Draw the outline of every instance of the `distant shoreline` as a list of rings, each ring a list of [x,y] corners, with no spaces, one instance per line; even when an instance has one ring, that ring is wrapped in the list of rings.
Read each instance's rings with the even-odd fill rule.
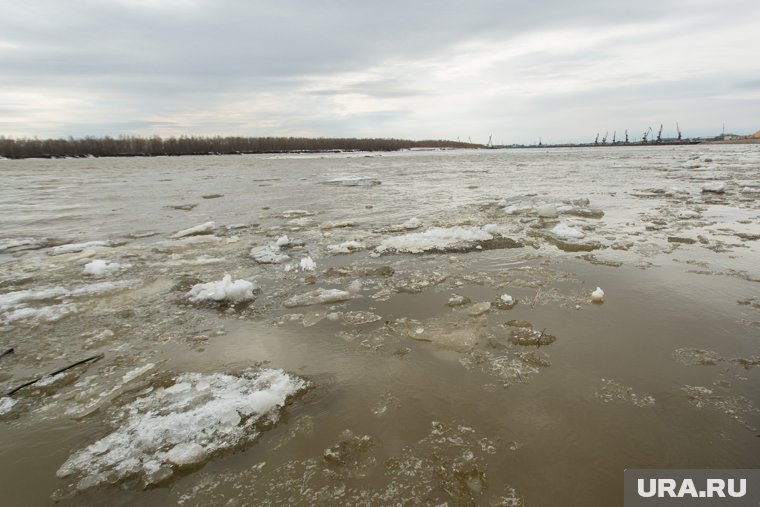
[[[305,138],[283,137],[182,137],[162,138],[157,136],[148,138],[137,137],[103,138],[88,137],[79,139],[20,139],[0,137],[0,157],[11,159],[93,158],[108,157],[140,157],[206,155],[281,154],[359,152],[384,152],[405,150],[475,148],[482,148],[482,145],[445,140],[424,140],[420,141],[380,138]]]

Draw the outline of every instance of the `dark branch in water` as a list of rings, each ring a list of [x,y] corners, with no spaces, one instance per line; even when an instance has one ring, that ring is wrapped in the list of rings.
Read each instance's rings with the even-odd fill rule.
[[[541,346],[543,337],[544,337],[545,331],[545,327],[541,332],[541,333],[537,340],[536,346],[537,350]]]
[[[59,139],[47,139],[7,138],[0,135],[0,156],[13,159],[35,158],[82,157],[120,157],[243,154],[309,152],[374,151],[395,151],[404,149],[443,148],[482,148],[482,145],[443,140],[427,140],[419,141],[396,139],[370,138],[366,139],[346,138],[245,137],[191,137],[187,136],[163,138],[156,136],[148,138],[123,136],[116,138],[107,137],[99,138],[94,137]]]
[[[14,354],[15,351],[14,348],[9,348],[0,354],[0,358],[2,358],[6,356]]]
[[[11,396],[20,390],[24,388],[32,385],[47,377],[52,377],[80,365],[87,363],[96,361],[103,358],[105,354],[101,353],[76,362],[58,370],[42,377],[39,377],[35,379],[18,386],[15,388],[7,392],[7,396]]]

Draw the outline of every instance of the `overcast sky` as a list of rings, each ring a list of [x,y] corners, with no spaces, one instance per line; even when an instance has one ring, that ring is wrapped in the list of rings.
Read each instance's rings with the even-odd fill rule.
[[[324,136],[470,139],[484,144],[493,133],[495,143],[589,141],[599,132],[640,138],[644,129],[664,124],[663,136],[675,136],[676,121],[687,136],[718,134],[725,124],[726,132],[751,133],[760,129],[760,3],[756,0],[660,0],[648,2],[593,1],[386,1],[105,0],[0,0],[0,136],[166,135]]]

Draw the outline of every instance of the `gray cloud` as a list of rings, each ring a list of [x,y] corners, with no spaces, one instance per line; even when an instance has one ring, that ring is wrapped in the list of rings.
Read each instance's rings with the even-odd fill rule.
[[[312,2],[300,0],[278,2],[214,1],[88,0],[15,2],[0,0],[5,23],[0,38],[0,135],[70,135],[136,133],[176,133],[357,135],[361,132],[410,137],[456,137],[463,130],[502,130],[504,138],[534,137],[539,129],[535,118],[553,118],[557,137],[573,138],[578,117],[559,118],[555,111],[584,111],[588,117],[632,123],[646,107],[662,107],[661,116],[677,116],[701,103],[711,104],[711,114],[735,115],[736,121],[760,113],[756,97],[731,94],[734,89],[746,94],[756,90],[759,64],[743,59],[743,46],[757,48],[760,38],[749,29],[760,17],[754,2],[734,0],[724,3],[661,1],[640,9],[627,4],[606,1],[525,3],[513,1],[437,2]],[[707,117],[698,128],[707,129],[716,119]],[[720,54],[733,44],[740,53]],[[724,86],[721,73],[738,85]],[[613,97],[632,97],[629,106]],[[650,93],[668,100],[653,101]]]

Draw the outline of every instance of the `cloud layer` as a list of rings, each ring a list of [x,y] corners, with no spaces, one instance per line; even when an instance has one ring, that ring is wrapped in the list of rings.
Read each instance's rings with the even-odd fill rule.
[[[468,139],[484,143],[491,133],[498,143],[586,141],[598,133],[629,130],[632,138],[663,122],[665,135],[675,135],[676,121],[688,136],[717,134],[725,121],[727,131],[754,132],[760,123],[760,5],[750,1],[665,0],[649,5],[603,1],[533,3],[509,1],[350,2],[194,0],[31,0],[24,2],[0,0],[4,20],[0,41],[0,135],[45,137],[130,134],[289,135]]]

